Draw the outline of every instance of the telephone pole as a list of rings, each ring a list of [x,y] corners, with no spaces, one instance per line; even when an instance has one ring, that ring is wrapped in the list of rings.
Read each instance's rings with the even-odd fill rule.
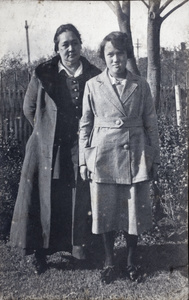
[[[137,43],[135,44],[137,49],[137,62],[139,62],[139,49],[141,46],[140,42],[139,44],[139,39],[137,39]]]
[[[30,64],[30,52],[29,41],[28,26],[27,21],[25,21],[26,36],[27,48],[28,60],[28,64]]]
[[[29,82],[31,77],[30,74],[29,67],[30,69],[30,52],[29,41],[28,26],[27,21],[25,21],[26,36],[27,47],[28,61],[28,82]]]

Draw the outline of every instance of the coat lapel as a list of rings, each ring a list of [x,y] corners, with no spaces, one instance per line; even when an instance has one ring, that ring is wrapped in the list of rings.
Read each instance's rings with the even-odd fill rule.
[[[122,103],[125,104],[125,103],[128,99],[133,93],[137,87],[138,85],[137,81],[138,81],[136,77],[133,76],[131,72],[127,71],[128,72],[127,74],[127,78],[126,76],[127,81],[121,96]]]
[[[41,82],[43,87],[45,91],[54,101],[56,100],[56,96],[58,79],[58,62],[60,58],[59,55],[58,55],[47,61],[41,64],[37,67],[35,71],[37,76]]]
[[[107,73],[107,69],[105,69],[98,77],[97,75],[97,80],[100,84],[100,88],[103,93],[108,100],[122,113],[125,117],[125,112],[122,104],[119,98],[114,90],[112,85],[110,81]]]

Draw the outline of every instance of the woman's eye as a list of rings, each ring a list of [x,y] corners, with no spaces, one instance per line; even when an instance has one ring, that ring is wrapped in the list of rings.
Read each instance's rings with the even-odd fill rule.
[[[68,44],[64,44],[63,43],[62,48],[67,48],[68,46]]]
[[[77,46],[78,44],[77,40],[76,42],[73,42],[73,46]]]

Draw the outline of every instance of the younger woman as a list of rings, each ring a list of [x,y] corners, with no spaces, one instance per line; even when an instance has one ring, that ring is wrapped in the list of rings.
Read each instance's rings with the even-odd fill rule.
[[[92,233],[97,234],[102,234],[105,252],[105,258],[104,269],[100,279],[107,284],[115,279],[114,258],[113,252],[114,240],[113,235],[115,231],[122,230],[126,232],[127,250],[127,272],[131,280],[136,280],[138,275],[134,259],[138,235],[151,227],[151,203],[149,197],[149,179],[157,180],[157,167],[159,163],[159,150],[157,120],[149,86],[145,79],[133,74],[126,69],[126,65],[129,54],[127,50],[128,44],[126,34],[119,32],[112,32],[103,39],[100,48],[100,55],[105,61],[107,67],[103,72],[86,83],[83,104],[83,113],[80,125],[80,170],[83,180],[90,179],[91,202],[92,208]]]

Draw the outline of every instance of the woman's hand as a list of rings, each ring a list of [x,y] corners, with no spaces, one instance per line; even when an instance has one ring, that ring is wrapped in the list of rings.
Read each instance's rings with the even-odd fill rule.
[[[84,181],[88,180],[88,171],[86,165],[82,165],[81,167],[80,165],[80,173],[81,177]]]

